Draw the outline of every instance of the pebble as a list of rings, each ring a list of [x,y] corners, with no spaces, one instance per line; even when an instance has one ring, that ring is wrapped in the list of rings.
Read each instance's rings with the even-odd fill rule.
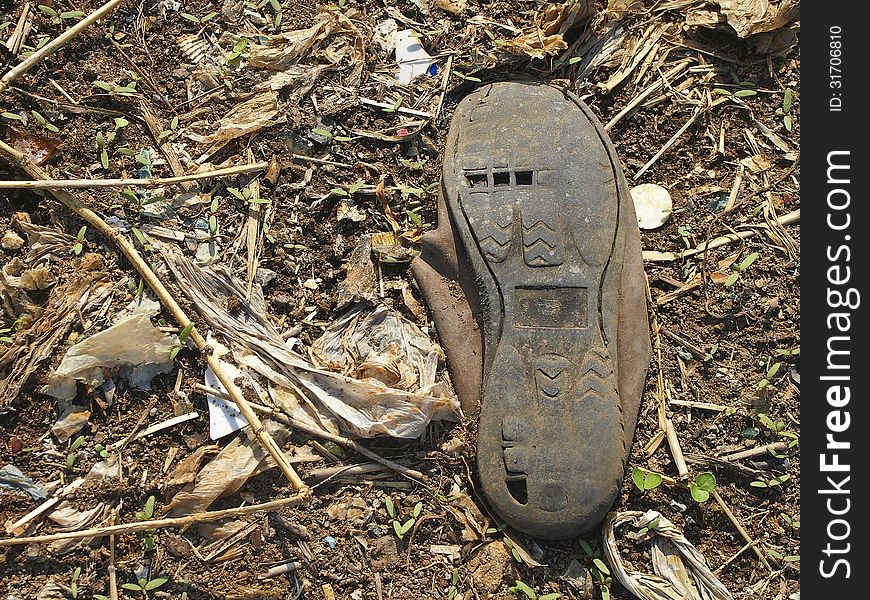
[[[24,244],[24,240],[14,231],[9,230],[3,235],[0,245],[4,250],[11,251],[19,250]]]
[[[660,185],[654,184],[641,184],[631,189],[631,194],[634,204],[639,227],[643,230],[650,230],[658,228],[669,220],[673,207],[672,199],[668,191]]]
[[[670,500],[669,505],[671,509],[681,513],[687,509],[687,505],[682,503],[675,500]]]

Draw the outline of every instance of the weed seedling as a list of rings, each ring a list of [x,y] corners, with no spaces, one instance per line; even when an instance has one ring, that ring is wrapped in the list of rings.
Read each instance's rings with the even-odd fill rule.
[[[77,256],[80,255],[84,248],[85,237],[87,230],[87,226],[82,226],[78,232],[76,237],[76,241],[73,248],[73,254]]]
[[[528,585],[520,580],[516,580],[516,585],[510,588],[510,591],[518,594],[522,592],[528,600],[555,600],[562,597],[560,593],[550,593],[540,596]]]
[[[134,592],[140,592],[143,598],[149,598],[151,592],[163,586],[168,580],[168,578],[160,577],[149,581],[145,578],[139,578],[136,583],[125,583],[121,584],[121,588]]]
[[[662,477],[659,473],[652,472],[639,468],[635,468],[632,472],[632,479],[637,488],[642,492],[654,489],[662,483]]]
[[[82,435],[75,439],[70,446],[68,454],[66,458],[66,466],[68,470],[72,470],[75,462],[77,450],[81,447],[85,440],[85,436]]]
[[[743,272],[756,261],[759,255],[756,251],[747,256],[739,263],[732,266],[732,272],[726,279],[723,284],[727,287],[731,287],[740,277]]]
[[[79,590],[78,583],[79,578],[81,574],[81,567],[76,567],[73,573],[70,585],[70,593],[73,599],[77,599]]]
[[[412,513],[412,517],[403,523],[400,521],[397,507],[390,496],[385,496],[384,501],[387,512],[390,517],[390,521],[394,531],[398,539],[402,540],[405,534],[407,534],[416,522],[422,510],[423,506],[422,501],[417,503],[414,507]]]
[[[136,513],[135,518],[139,521],[147,521],[153,519],[155,500],[155,496],[151,495],[146,501],[142,511]],[[155,546],[155,542],[153,537],[154,529],[147,529],[145,533],[143,541],[146,552],[147,551],[153,550]]]
[[[689,486],[691,496],[696,502],[701,503],[705,502],[709,499],[710,493],[716,488],[716,480],[714,475],[709,472],[704,472],[697,475],[694,481]]]

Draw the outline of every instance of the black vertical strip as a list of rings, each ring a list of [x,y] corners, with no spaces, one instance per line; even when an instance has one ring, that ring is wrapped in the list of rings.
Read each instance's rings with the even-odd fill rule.
[[[870,170],[867,160],[866,54],[870,48],[870,33],[859,9],[864,3],[840,2],[806,2],[802,5],[800,109],[801,153],[801,515],[801,590],[805,598],[853,598],[866,588],[868,537],[866,507],[870,506],[866,462],[870,424],[867,414],[870,347],[865,314],[870,305],[867,272],[870,219],[865,208]]]

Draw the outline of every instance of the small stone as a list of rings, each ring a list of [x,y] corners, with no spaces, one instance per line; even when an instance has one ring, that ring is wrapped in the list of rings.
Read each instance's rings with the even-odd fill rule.
[[[631,189],[631,194],[634,204],[639,227],[643,230],[655,229],[663,225],[670,217],[673,207],[672,199],[668,191],[660,185],[654,184],[641,184]]]
[[[467,0],[435,0],[435,7],[453,15],[462,15],[467,9]]]
[[[258,267],[255,277],[256,282],[263,288],[267,287],[271,283],[275,280],[277,276],[276,272],[268,268]]]
[[[0,245],[4,250],[11,251],[16,251],[23,247],[25,241],[15,232],[10,230],[5,233],[0,241]]]
[[[494,541],[486,544],[476,556],[469,561],[468,568],[474,578],[475,586],[486,593],[494,593],[501,587],[506,575],[510,568],[513,560],[511,555],[502,541]]]
[[[371,568],[375,570],[398,566],[401,562],[398,552],[396,540],[395,536],[385,535],[374,540],[370,546],[371,564]]]
[[[681,513],[687,509],[687,505],[684,504],[675,500],[670,500],[669,505],[671,509]]]
[[[303,287],[305,287],[305,288],[313,291],[318,289],[318,280],[313,278],[309,278],[303,283]]]

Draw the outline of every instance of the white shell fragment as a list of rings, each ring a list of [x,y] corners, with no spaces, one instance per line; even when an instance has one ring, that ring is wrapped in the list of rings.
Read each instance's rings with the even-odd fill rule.
[[[631,189],[631,194],[634,204],[639,227],[643,230],[655,229],[663,225],[670,217],[673,207],[671,196],[667,190],[659,185],[650,183],[638,185]]]

